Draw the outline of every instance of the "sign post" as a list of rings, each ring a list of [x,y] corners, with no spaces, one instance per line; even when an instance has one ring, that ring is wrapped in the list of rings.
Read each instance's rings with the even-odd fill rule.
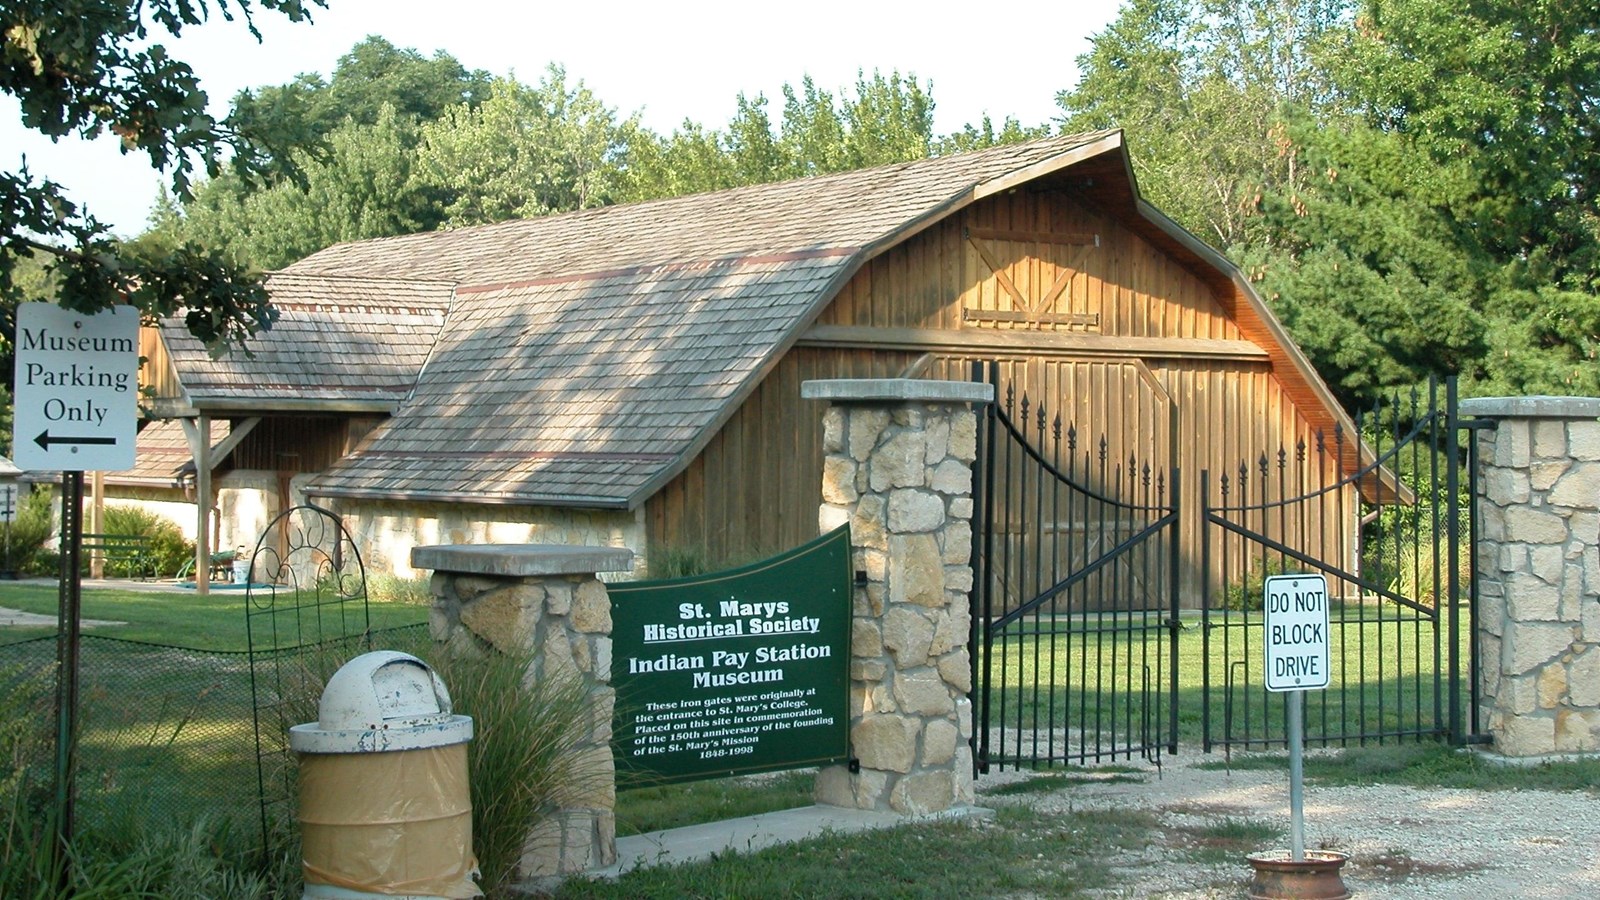
[[[1264,642],[1266,685],[1267,691],[1288,693],[1288,737],[1290,765],[1291,843],[1292,862],[1305,861],[1303,806],[1303,738],[1304,692],[1309,689],[1325,689],[1329,683],[1330,662],[1329,639],[1329,614],[1326,581],[1322,575],[1274,575],[1266,579],[1264,601],[1266,638]]]
[[[65,884],[67,852],[73,838],[74,785],[81,607],[82,496],[85,471],[127,470],[134,467],[137,425],[139,311],[126,305],[89,315],[42,302],[18,305],[16,316],[13,454],[16,465],[23,471],[62,471],[62,497],[57,688],[57,738],[55,799],[57,819],[56,871]]]

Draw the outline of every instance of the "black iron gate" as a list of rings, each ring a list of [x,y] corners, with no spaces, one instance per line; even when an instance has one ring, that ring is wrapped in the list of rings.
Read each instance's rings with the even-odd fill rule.
[[[1284,744],[1287,694],[1270,694],[1263,687],[1262,587],[1266,577],[1282,573],[1322,574],[1326,579],[1330,601],[1331,686],[1305,695],[1306,742],[1325,746],[1432,737],[1462,739],[1478,730],[1475,719],[1464,725],[1463,714],[1478,705],[1463,698],[1463,669],[1470,664],[1472,624],[1462,619],[1473,570],[1471,529],[1470,440],[1462,450],[1454,380],[1379,405],[1357,416],[1355,434],[1339,428],[1220,473],[1202,472],[1200,489],[1204,511],[1200,565],[1207,574],[1203,618],[1203,747],[1260,748]]]
[[[975,494],[972,656],[976,705],[975,764],[980,772],[997,767],[1127,759],[1137,754],[1154,760],[1176,740],[1177,526],[1177,470],[1154,467],[1150,461],[1110,454],[1105,438],[1081,441],[1074,425],[1000,384],[997,365],[976,364],[973,378],[994,383],[998,399],[981,412]]]

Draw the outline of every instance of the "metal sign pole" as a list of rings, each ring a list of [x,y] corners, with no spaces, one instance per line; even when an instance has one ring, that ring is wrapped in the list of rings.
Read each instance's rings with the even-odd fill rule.
[[[1302,862],[1305,858],[1303,799],[1303,727],[1304,691],[1288,691],[1288,732],[1290,780],[1291,832],[1291,861]]]
[[[83,471],[63,472],[57,671],[57,747],[55,777],[55,807],[57,831],[55,869],[64,890],[68,885],[69,849],[73,839],[78,696],[79,692],[79,657],[81,618],[81,579],[79,570],[82,536]]]

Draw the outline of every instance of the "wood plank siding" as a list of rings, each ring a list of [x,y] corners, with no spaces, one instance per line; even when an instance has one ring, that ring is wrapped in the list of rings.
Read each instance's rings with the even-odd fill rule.
[[[798,398],[800,381],[817,378],[897,376],[915,368],[918,377],[968,379],[974,359],[1001,362],[1002,392],[1050,411],[1078,433],[1081,449],[1105,436],[1109,457],[1181,469],[1183,602],[1199,604],[1200,470],[1215,474],[1313,442],[1324,413],[1308,417],[1273,372],[1283,364],[1234,319],[1240,304],[1230,281],[1186,266],[1194,256],[1177,255],[1125,224],[1127,219],[1070,190],[1023,187],[983,200],[874,257],[863,266],[693,464],[646,504],[650,546],[695,547],[717,560],[785,549],[815,535],[820,494],[822,405]],[[1319,541],[1323,531],[1346,532],[1349,525],[1330,516],[1295,530]]]
[[[236,448],[228,461],[228,469],[245,469],[297,474],[320,472],[354,451],[370,431],[383,421],[382,416],[296,415],[292,416],[266,416]]]

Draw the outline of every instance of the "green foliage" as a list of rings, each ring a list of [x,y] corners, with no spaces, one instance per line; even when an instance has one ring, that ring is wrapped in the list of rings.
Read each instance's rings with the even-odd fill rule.
[[[18,510],[14,521],[9,525],[9,567],[21,572],[38,572],[42,563],[54,564],[54,554],[47,560],[40,559],[45,543],[53,537],[53,493],[49,490],[31,490],[26,486],[20,486]],[[52,570],[46,568],[45,573],[49,574]]]
[[[1238,611],[1246,610],[1259,611],[1264,608],[1265,583],[1268,578],[1288,572],[1289,568],[1282,558],[1269,557],[1265,559],[1253,558],[1247,561],[1247,569],[1242,576],[1229,583],[1224,592],[1224,603],[1222,608]]]
[[[116,134],[123,152],[144,153],[154,168],[168,172],[173,192],[187,198],[197,163],[208,175],[218,175],[230,147],[237,170],[250,171],[256,161],[245,125],[232,118],[219,122],[207,113],[208,98],[189,66],[171,56],[160,38],[163,32],[174,39],[215,12],[228,21],[239,17],[259,39],[252,17],[259,10],[275,10],[293,21],[309,20],[308,6],[322,0],[158,0],[134,5],[96,0],[29,0],[0,6],[0,90],[18,101],[23,125],[48,136]],[[22,259],[39,253],[57,287],[56,302],[69,309],[92,313],[128,301],[150,316],[182,315],[188,330],[218,352],[271,325],[273,314],[254,274],[204,248],[182,244],[138,253],[117,244],[106,227],[54,182],[36,180],[24,164],[15,171],[0,172],[0,301],[9,306],[24,298],[14,273]]]
[[[1481,291],[1468,258],[1461,253],[1448,222],[1407,185],[1407,172],[1416,167],[1399,137],[1353,121],[1331,126],[1298,114],[1284,126],[1285,151],[1306,177],[1292,196],[1279,192],[1264,194],[1258,213],[1272,242],[1242,250],[1240,262],[1325,377],[1351,408],[1388,387],[1421,383],[1428,375],[1466,372],[1487,352],[1488,324],[1478,307]]]
[[[1186,228],[1235,255],[1347,406],[1364,402],[1387,388],[1417,383],[1430,374],[1459,373],[1468,394],[1589,393],[1600,391],[1600,214],[1596,198],[1600,167],[1593,151],[1600,116],[1600,32],[1592,3],[1576,0],[1524,4],[1503,0],[1378,0],[1360,5],[1340,0],[1132,0],[1080,60],[1081,84],[1058,97],[1071,129],[1125,126],[1142,192]]]
[[[339,61],[330,79],[307,73],[288,84],[241,91],[232,101],[232,118],[251,123],[274,183],[298,180],[298,165],[289,157],[298,153],[326,162],[332,133],[348,126],[371,127],[386,118],[396,119],[411,130],[412,140],[407,149],[415,149],[415,126],[438,119],[454,106],[477,107],[489,94],[490,76],[482,70],[467,71],[454,57],[442,51],[427,59],[413,48],[399,49],[382,37],[371,35],[354,45]]]
[[[570,798],[586,796],[612,774],[608,764],[602,769],[596,757],[576,751],[593,730],[599,708],[592,703],[586,688],[574,679],[532,676],[532,652],[486,653],[480,656],[452,655],[437,647],[423,654],[447,684],[456,711],[474,718],[475,736],[468,749],[473,815],[474,847],[481,870],[480,885],[491,895],[511,884],[528,834],[541,817]]]
[[[648,571],[646,577],[653,580],[685,578],[717,572],[757,562],[775,554],[762,548],[750,546],[738,546],[715,552],[702,545],[668,545],[652,552],[647,562]]]
[[[935,144],[935,154],[940,155],[975,151],[1049,137],[1052,131],[1048,125],[1026,126],[1013,117],[1006,117],[997,131],[990,115],[986,115],[976,124],[966,124],[960,130],[940,138]]]
[[[1304,175],[1283,152],[1282,127],[1286,110],[1325,107],[1330,93],[1324,71],[1313,64],[1327,36],[1340,23],[1346,3],[1340,0],[1132,0],[1077,62],[1083,74],[1078,86],[1057,96],[1069,131],[1124,127],[1143,194],[1187,229],[1222,249],[1267,239],[1255,218],[1255,206],[1267,191],[1295,192]]]
[[[850,897],[858,900],[1006,896],[1089,896],[1113,893],[1126,886],[1116,870],[1118,857],[1160,838],[1155,817],[1135,811],[1082,811],[1048,814],[1008,803],[986,820],[951,819],[855,833],[837,833],[757,851],[720,853],[703,862],[636,869],[614,880],[571,879],[552,891],[555,898],[722,897]]]
[[[1382,747],[1353,748],[1334,755],[1311,755],[1305,759],[1306,775],[1317,782],[1334,785],[1401,784],[1424,788],[1451,788],[1467,790],[1532,790],[1600,792],[1600,761],[1585,759],[1541,762],[1528,765],[1497,759],[1469,749],[1456,748],[1425,741]],[[1284,765],[1283,757],[1277,757],[1277,767]]]
[[[434,228],[442,221],[438,208],[438,192],[416,176],[415,126],[406,123],[392,107],[385,106],[372,124],[359,124],[351,120],[328,134],[319,152],[298,148],[289,153],[300,173],[298,180],[282,179],[260,190],[237,178],[225,177],[204,184],[179,215],[166,216],[157,232],[158,239],[207,240],[226,255],[266,268],[278,268],[334,243],[409,233]]]
[[[153,559],[156,577],[172,576],[187,562],[194,558],[195,550],[193,543],[184,538],[181,528],[168,518],[139,507],[125,506],[106,506],[104,512],[103,533],[110,534],[143,536],[150,540],[150,554]]]
[[[367,598],[374,603],[419,606],[425,606],[432,603],[428,577],[408,578],[401,578],[390,573],[369,573],[367,577]]]
[[[421,181],[439,189],[446,226],[455,227],[537,216],[598,206],[614,200],[615,160],[624,153],[636,123],[618,121],[614,110],[603,105],[581,81],[570,86],[563,68],[550,66],[538,85],[530,88],[508,78],[494,81],[489,98],[478,107],[457,105],[422,127],[418,164]]]
[[[843,90],[837,95],[817,87],[810,77],[803,78],[799,90],[787,84],[783,87],[784,106],[779,124],[773,125],[766,96],[738,96],[734,115],[723,130],[708,130],[690,121],[666,139],[641,134],[630,148],[620,199],[641,200],[852,170],[865,167],[926,158],[934,149],[931,84],[920,83],[911,75],[874,73],[869,77],[859,72],[853,91]],[[975,142],[983,138],[975,129],[970,139]]]

